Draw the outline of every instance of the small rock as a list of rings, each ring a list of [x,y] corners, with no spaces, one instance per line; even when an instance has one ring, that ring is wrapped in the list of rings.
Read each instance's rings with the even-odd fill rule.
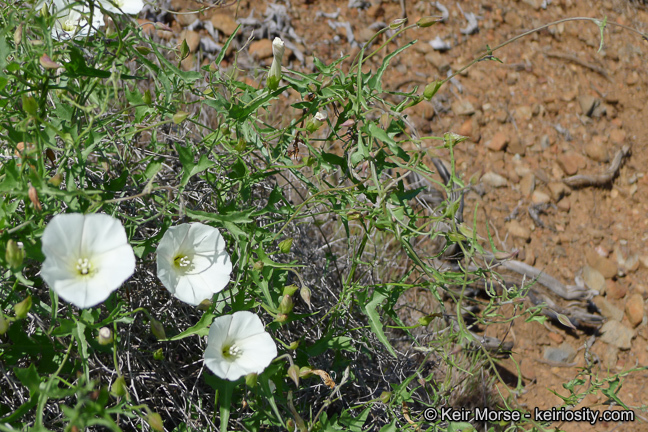
[[[613,299],[621,299],[627,295],[628,291],[627,286],[623,283],[619,283],[612,280],[608,280],[606,286],[606,297]]]
[[[631,329],[614,320],[612,320],[605,323],[600,330],[602,334],[601,340],[608,344],[623,350],[629,350],[631,347],[631,339],[635,336],[635,332]]]
[[[591,117],[594,112],[595,108],[599,106],[601,102],[598,98],[588,94],[579,96],[578,101],[582,111],[585,116]]]
[[[425,55],[426,62],[427,61],[438,69],[440,73],[445,74],[450,68],[450,64],[448,60],[447,56],[444,55],[435,51],[434,51]]]
[[[576,355],[576,352],[573,347],[565,342],[557,348],[551,347],[545,348],[543,356],[546,360],[556,363],[571,363],[574,359]]]
[[[615,346],[608,346],[608,347],[602,357],[603,363],[606,368],[613,369],[616,367],[618,360],[618,353],[619,349]]]
[[[369,41],[375,34],[376,32],[372,29],[368,27],[365,27],[358,32],[356,37],[359,42],[365,43]]]
[[[571,195],[571,190],[568,186],[561,182],[551,182],[546,185],[549,189],[552,199],[557,202],[561,200],[565,196]]]
[[[599,137],[594,137],[591,142],[586,145],[584,149],[588,157],[595,161],[600,162],[609,162],[609,155],[607,149],[605,145]]]
[[[530,196],[533,192],[535,188],[535,175],[532,173],[528,173],[520,180],[519,187],[520,191],[524,197]]]
[[[475,108],[473,106],[469,101],[465,100],[457,100],[452,103],[451,107],[454,114],[460,116],[471,115],[475,112]]]
[[[508,113],[504,110],[499,110],[495,113],[494,118],[500,123],[506,123],[506,122],[508,118]]]
[[[263,39],[256,41],[252,42],[249,47],[249,54],[257,59],[264,59],[271,58],[273,55],[272,46],[272,42],[268,39]]]
[[[233,34],[236,29],[238,25],[232,16],[223,13],[219,13],[211,16],[211,22],[214,28],[224,35],[226,38]]]
[[[523,105],[518,107],[515,111],[514,116],[518,122],[526,122],[530,121],[533,115],[533,110],[531,106],[525,105]]]
[[[611,260],[612,259],[602,257],[594,250],[590,249],[586,251],[586,259],[588,264],[592,267],[596,269],[607,279],[609,279],[616,276],[618,271],[616,263]]]
[[[551,332],[549,332],[548,335],[549,339],[550,339],[557,344],[561,344],[564,340],[564,337],[557,333]]]
[[[501,151],[505,149],[509,141],[508,136],[504,132],[498,131],[493,137],[486,145],[490,150],[497,151]]]
[[[510,140],[506,148],[506,151],[510,154],[518,154],[522,156],[524,155],[526,151],[526,147],[516,135],[514,135]]]
[[[505,23],[509,24],[510,25],[514,28],[520,28],[522,24],[522,20],[515,10],[509,10],[504,16],[503,18]]]
[[[639,74],[635,71],[633,71],[633,72],[629,74],[626,80],[626,83],[629,85],[634,85],[638,83],[639,81]]]
[[[558,209],[564,212],[569,212],[571,208],[571,201],[567,198],[560,200],[557,204]]]
[[[635,293],[630,296],[626,301],[625,307],[625,311],[628,318],[629,323],[634,327],[638,325],[643,321],[644,315],[644,302],[643,298],[641,294]]]
[[[648,268],[648,255],[641,255],[640,257],[639,255],[639,260],[643,267]]]
[[[615,306],[603,297],[599,295],[594,297],[593,300],[594,303],[600,311],[602,316],[609,319],[621,322],[623,318],[623,311]]]
[[[558,156],[557,161],[558,164],[565,174],[570,176],[576,174],[578,171],[579,167],[583,167],[586,163],[581,155],[572,151],[569,151]]]
[[[606,288],[606,282],[604,277],[599,271],[592,267],[585,265],[582,270],[582,275],[584,282],[587,286],[589,288],[598,292],[602,294]]]
[[[376,4],[371,5],[366,11],[367,16],[371,18],[377,18],[383,16],[385,13],[385,11],[380,3],[376,3]]]
[[[537,11],[538,10],[543,6],[544,2],[544,0],[523,0],[523,3],[525,3],[530,6]]]
[[[523,377],[533,381],[537,378],[536,371],[536,367],[533,362],[532,363],[529,359],[525,359],[521,362],[520,366],[520,370],[521,374]]]
[[[481,178],[482,182],[492,187],[498,188],[503,187],[507,185],[507,180],[502,176],[491,171],[484,174]]]
[[[531,231],[525,227],[520,224],[517,220],[513,220],[508,223],[508,227],[507,227],[509,234],[513,237],[518,238],[524,240],[525,242],[529,242],[531,238]]]
[[[473,119],[467,119],[462,125],[459,130],[459,134],[463,136],[469,137],[472,135],[473,129]]]
[[[613,129],[610,133],[610,139],[613,143],[618,144],[620,144],[625,143],[627,134],[626,133],[626,132],[621,129]]]
[[[188,26],[192,24],[197,20],[199,19],[199,17],[197,13],[185,13],[188,11],[184,11],[183,13],[176,14],[175,17],[176,20],[180,26],[184,27]]]
[[[531,200],[535,205],[540,204],[548,203],[551,201],[551,197],[547,194],[541,191],[537,190],[536,190],[532,193]]]

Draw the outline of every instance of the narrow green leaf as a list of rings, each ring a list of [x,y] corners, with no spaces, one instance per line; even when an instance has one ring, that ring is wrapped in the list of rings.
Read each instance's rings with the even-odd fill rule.
[[[200,318],[197,324],[178,334],[166,340],[173,341],[178,340],[194,335],[202,336],[206,336],[209,332],[209,328],[215,316],[214,314],[206,313]]]

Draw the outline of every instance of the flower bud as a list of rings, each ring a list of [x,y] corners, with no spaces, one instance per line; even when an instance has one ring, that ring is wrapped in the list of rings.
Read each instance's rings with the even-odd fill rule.
[[[102,327],[99,331],[99,333],[97,339],[99,344],[102,345],[107,345],[113,342],[113,334],[111,330],[107,327]]]
[[[402,18],[394,20],[391,24],[390,22],[389,28],[393,30],[397,29],[403,25],[407,20],[407,18]]]
[[[172,119],[175,124],[179,124],[182,123],[188,116],[190,114],[184,111],[179,111],[174,114]]]
[[[251,388],[252,388],[256,387],[257,383],[258,375],[257,373],[251,373],[247,375],[246,374],[245,381],[246,385]]]
[[[16,30],[13,35],[14,43],[16,46],[20,45],[20,44],[22,40],[23,29],[23,25],[22,23],[17,26]]]
[[[147,421],[152,429],[156,431],[163,432],[164,432],[164,428],[162,419],[160,415],[161,414],[159,414],[155,412],[150,412],[147,417]]]
[[[257,271],[261,271],[264,267],[264,263],[261,261],[256,261],[253,265],[253,270]]]
[[[48,158],[52,165],[54,165],[56,162],[56,157],[52,149],[48,148],[45,152],[47,158]]]
[[[152,334],[159,340],[167,339],[166,338],[166,336],[163,324],[159,321],[153,318],[151,318],[150,325]]]
[[[289,253],[293,242],[293,238],[288,238],[279,243],[278,247],[281,253]]]
[[[9,328],[9,323],[4,316],[2,312],[0,312],[0,335],[2,335],[6,333]]]
[[[311,308],[311,291],[307,286],[303,285],[300,290],[300,296],[304,302],[308,305],[309,308]]]
[[[180,59],[183,60],[188,57],[190,53],[190,49],[186,40],[187,39],[184,39],[181,44],[180,51]]]
[[[307,366],[305,366],[300,368],[300,377],[307,377],[313,374],[313,369]]]
[[[126,395],[127,393],[127,388],[126,384],[125,379],[123,376],[119,376],[112,384],[110,390],[115,396],[122,397]]]
[[[199,310],[206,311],[211,307],[213,303],[211,300],[207,299],[206,299],[202,301],[201,302],[197,307]]]
[[[300,370],[299,366],[295,365],[293,365],[288,368],[287,374],[289,378],[291,378],[298,388],[299,384],[299,376]]]
[[[164,360],[165,356],[164,358],[163,350],[164,349],[160,348],[154,352],[153,357],[155,360],[160,361]]]
[[[275,90],[278,88],[281,77],[281,70],[285,47],[283,40],[276,36],[272,44],[273,56],[273,60],[268,74],[267,81],[267,87],[271,90]]]
[[[59,173],[57,173],[48,180],[49,183],[56,187],[60,186],[60,185],[62,182],[63,178],[61,174]]]
[[[293,341],[288,347],[289,350],[294,351],[299,347],[299,341]]]
[[[310,133],[312,133],[319,129],[324,123],[329,115],[324,111],[318,111],[315,115],[306,125],[306,130]]]
[[[426,326],[429,325],[436,316],[434,315],[425,315],[427,316],[423,316],[418,319],[418,323],[422,326]]]
[[[287,295],[292,296],[298,289],[298,287],[296,285],[292,284],[290,285],[284,286],[282,293],[283,296]]]
[[[425,16],[421,18],[416,23],[419,28],[424,28],[429,27],[436,24],[436,23],[440,22],[440,18],[436,17],[429,16]]]
[[[147,55],[151,53],[152,51],[151,49],[145,46],[134,46],[135,50],[139,53],[143,55]]]
[[[15,270],[19,270],[21,268],[25,254],[24,250],[20,246],[18,243],[13,240],[9,240],[7,243],[5,255],[5,259],[9,267]]]
[[[282,314],[280,313],[275,317],[275,321],[280,323],[282,324],[287,322],[289,318],[290,317],[286,314]]]
[[[27,315],[32,306],[32,300],[31,296],[29,296],[19,303],[15,304],[14,307],[15,315],[17,319],[24,319]]]
[[[295,421],[292,419],[288,419],[286,422],[286,427],[288,432],[294,432],[296,429]]]
[[[427,100],[429,100],[436,94],[440,87],[442,83],[442,82],[438,81],[434,81],[426,86],[423,93],[423,97]]]
[[[381,401],[386,404],[388,403],[391,397],[392,393],[387,391],[383,391],[380,396]]]
[[[46,69],[57,69],[62,67],[62,66],[51,59],[47,54],[43,54],[40,58],[39,60],[42,67]]]
[[[42,207],[39,200],[37,190],[31,185],[29,186],[28,195],[30,200],[34,206],[34,207],[38,212],[42,211]]]
[[[289,295],[284,295],[279,305],[278,309],[281,315],[282,314],[287,314],[291,312],[294,306],[294,303],[291,296]]]

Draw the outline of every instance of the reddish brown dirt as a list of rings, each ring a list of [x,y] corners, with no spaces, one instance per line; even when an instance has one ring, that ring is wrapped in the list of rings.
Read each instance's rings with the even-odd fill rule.
[[[648,174],[648,154],[645,149],[648,132],[648,75],[645,68],[648,51],[648,41],[617,27],[606,28],[604,49],[598,54],[599,30],[592,22],[579,21],[561,24],[524,38],[494,53],[504,62],[482,61],[458,78],[464,93],[446,85],[437,96],[445,113],[426,101],[410,113],[421,134],[442,135],[447,130],[471,137],[456,148],[458,174],[465,180],[491,171],[505,178],[504,187],[485,186],[486,195],[468,194],[466,215],[470,218],[476,205],[480,234],[486,236],[486,223],[490,223],[500,250],[520,249],[520,258],[568,284],[573,284],[575,275],[587,264],[604,272],[611,268],[603,298],[622,311],[635,295],[644,321],[633,327],[625,312],[621,323],[636,332],[630,350],[617,350],[597,338],[591,350],[602,359],[597,369],[600,378],[629,369],[638,366],[648,366],[648,328],[645,317],[645,300],[648,296]],[[567,17],[594,17],[648,31],[647,7],[627,0],[553,0],[546,9],[536,8],[542,0],[473,0],[460,2],[463,10],[481,16],[479,34],[464,37],[459,30],[467,25],[455,2],[444,2],[451,12],[448,22],[424,29],[412,30],[389,46],[390,50],[414,38],[420,42],[392,61],[384,88],[404,90],[445,77],[446,64],[457,70],[483,51],[486,44],[492,47],[529,29]],[[549,409],[562,403],[550,390],[565,394],[562,384],[574,378],[584,364],[583,351],[579,351],[573,367],[555,367],[542,362],[544,349],[566,343],[579,350],[589,337],[581,331],[569,332],[557,325],[526,324],[517,319],[506,339],[515,342],[514,359],[522,365],[524,392],[515,398],[520,407]],[[306,65],[300,65],[293,56],[287,67],[309,71],[310,53],[328,61],[357,51],[348,45],[345,30],[334,30],[315,11],[333,12],[340,7],[339,21],[350,21],[357,40],[367,40],[368,26],[377,21],[389,23],[401,15],[399,2],[376,2],[368,9],[349,9],[347,0],[320,2],[293,0],[288,10],[296,33],[305,40],[300,47],[307,56]],[[631,154],[610,186],[598,188],[567,189],[567,196],[559,197],[548,187],[571,174],[595,174],[604,170],[608,160],[625,144],[632,146]],[[638,371],[625,378],[619,397],[646,419],[640,407],[648,406],[648,371]],[[648,430],[646,422],[639,420],[632,425],[598,424],[553,424],[567,430]],[[554,206],[541,216],[546,228],[536,227],[526,211],[528,205],[547,196]],[[415,22],[420,16],[440,14],[429,2],[406,1],[409,22]],[[508,235],[512,223],[504,221],[520,203],[520,212],[515,221],[528,233],[528,240]],[[258,18],[266,9],[266,2],[240,1],[238,17],[247,17],[253,7]],[[450,42],[454,48],[444,53],[435,52],[427,42],[438,36]],[[635,254],[642,259],[619,274],[618,254],[626,258]],[[578,405],[605,409],[603,396],[588,396]],[[459,115],[454,104],[469,102],[473,108],[471,115]],[[593,97],[601,106],[591,118],[584,114]],[[217,13],[234,17],[236,6],[205,13],[207,17]],[[178,0],[171,7],[184,11],[190,5]],[[501,366],[515,374],[515,365],[508,359]],[[256,65],[267,67],[270,61],[252,58]],[[529,185],[530,173],[535,180],[534,195]],[[179,32],[183,26],[175,22],[170,26]],[[594,259],[597,253],[607,255],[606,260]],[[508,391],[505,385],[499,385],[505,395]],[[269,47],[256,45],[255,51]]]

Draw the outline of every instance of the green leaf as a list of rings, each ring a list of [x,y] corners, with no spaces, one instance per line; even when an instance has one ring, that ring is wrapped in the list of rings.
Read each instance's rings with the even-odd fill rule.
[[[194,335],[202,336],[206,336],[209,332],[209,327],[216,315],[209,313],[205,313],[200,319],[197,324],[178,334],[166,340],[173,341],[178,340]]]
[[[30,397],[39,393],[40,393],[40,378],[34,364],[32,364],[27,368],[14,368],[13,371],[16,376],[24,386],[28,388],[30,393]]]
[[[393,52],[385,56],[381,65],[377,70],[375,75],[372,76],[367,82],[367,86],[372,89],[378,91],[376,92],[382,93],[381,81],[383,74],[392,58],[397,55],[404,50],[411,46],[417,42],[417,40],[414,40],[402,46]]]
[[[307,350],[310,356],[317,356],[324,353],[326,350],[331,349],[335,351],[345,351],[354,352],[358,351],[353,347],[353,338],[346,336],[338,336],[330,337],[331,336],[321,338]]]
[[[87,66],[82,53],[79,49],[70,44],[68,46],[70,53],[70,61],[66,63],[62,63],[67,73],[71,77],[89,77],[108,78],[111,76],[111,72],[101,70]]]
[[[396,432],[399,430],[396,425],[396,420],[395,418],[392,422],[382,427],[379,432]]]
[[[380,320],[380,315],[377,310],[378,306],[384,302],[389,296],[382,291],[385,287],[376,287],[371,295],[371,299],[367,302],[367,297],[366,293],[359,293],[358,298],[363,310],[369,319],[369,325],[372,331],[386,348],[390,354],[397,358],[397,355],[387,338],[383,330],[383,326]]]

